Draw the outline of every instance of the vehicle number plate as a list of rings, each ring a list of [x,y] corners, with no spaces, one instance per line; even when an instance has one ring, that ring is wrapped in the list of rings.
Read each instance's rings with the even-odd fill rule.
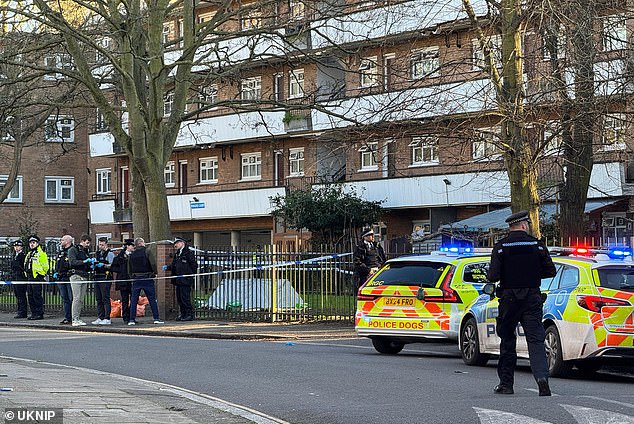
[[[414,298],[386,298],[385,301],[385,305],[388,306],[414,306]]]

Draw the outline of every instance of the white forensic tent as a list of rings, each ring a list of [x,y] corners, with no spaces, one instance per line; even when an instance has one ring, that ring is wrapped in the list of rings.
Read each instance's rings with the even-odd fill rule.
[[[211,309],[232,310],[237,311],[272,310],[272,295],[273,283],[271,279],[257,278],[250,279],[224,279],[208,299],[208,307]],[[277,309],[300,309],[304,307],[304,302],[300,295],[293,287],[290,281],[286,279],[278,279],[276,282]]]

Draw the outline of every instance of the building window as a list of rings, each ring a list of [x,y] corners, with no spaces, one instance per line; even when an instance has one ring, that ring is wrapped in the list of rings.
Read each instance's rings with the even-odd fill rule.
[[[241,30],[250,30],[260,28],[262,27],[262,11],[259,9],[251,7],[247,10],[242,12],[241,25]]]
[[[623,15],[613,15],[611,16],[604,17],[603,22],[603,47],[605,51],[621,50],[626,48],[627,42],[627,36],[626,17]]]
[[[103,113],[98,109],[96,109],[95,126],[95,130],[98,131],[103,131],[107,130],[107,126]]]
[[[548,121],[544,127],[543,134],[543,149],[544,155],[560,155],[562,152],[563,143],[563,139],[561,133],[561,127],[559,121]]]
[[[164,46],[168,45],[171,39],[172,28],[173,24],[171,23],[166,23],[163,25],[162,38],[163,44]]]
[[[359,150],[360,154],[361,170],[374,170],[378,169],[376,154],[378,149],[378,142],[368,142],[362,146]]]
[[[362,59],[359,68],[360,83],[360,87],[368,87],[377,85],[379,81],[379,73],[377,65],[377,56]]]
[[[412,142],[409,144],[412,154],[412,166],[416,166],[434,164],[439,164],[438,151],[438,139],[434,136],[417,136],[412,138]]]
[[[476,134],[472,143],[472,156],[474,160],[496,160],[501,158],[501,152],[499,146],[499,128],[485,128],[476,130]]]
[[[173,93],[169,93],[165,96],[164,103],[164,116],[167,117],[171,115],[173,108],[174,95]]]
[[[68,71],[73,69],[72,57],[68,54],[63,54],[59,53],[57,54],[49,54],[44,57],[44,64],[47,71],[46,75],[44,77],[45,80],[56,80],[65,78],[62,72],[55,72],[55,70]]]
[[[276,74],[273,76],[273,80],[274,96],[275,101],[282,101],[284,98],[284,78],[283,74],[279,73],[281,74]]]
[[[298,69],[289,72],[289,98],[296,98],[304,96],[304,69]]]
[[[289,0],[289,20],[301,20],[305,18],[305,5],[303,1],[295,0]]]
[[[298,148],[294,149],[289,149],[289,168],[290,176],[304,176],[304,148]]]
[[[627,124],[626,116],[622,113],[616,113],[612,114],[607,114],[604,118],[603,122],[602,141],[602,150],[610,151],[613,150],[624,150],[626,147],[625,139],[626,131],[626,122]]]
[[[243,79],[241,83],[241,99],[251,101],[259,100],[261,97],[261,77],[253,77],[251,78]]]
[[[214,107],[218,100],[218,86],[215,84],[213,84],[208,86],[202,87],[201,86],[199,94],[200,102],[199,107],[202,108],[206,107],[207,108]]]
[[[206,23],[211,21],[215,15],[216,11],[211,12],[201,13],[197,18],[198,26],[198,30],[201,31],[210,32],[205,36],[205,40],[209,40],[209,39],[213,38],[213,34],[210,31],[210,29]]]
[[[257,153],[253,153],[245,154],[241,155],[241,179],[261,179],[261,153],[259,152]]]
[[[11,190],[4,201],[4,203],[17,203],[22,202],[22,198],[23,176],[17,176],[14,184]],[[6,184],[8,176],[4,175],[5,176],[0,176],[0,189],[3,189]]]
[[[479,70],[486,69],[488,65],[485,56],[484,52],[481,47],[478,39],[472,40],[473,62],[474,70]],[[501,63],[501,35],[495,35],[488,38],[494,61],[498,67]]]
[[[564,31],[564,28],[559,28],[556,35],[552,36],[552,42],[556,43],[552,47],[556,50],[557,55],[556,59],[563,59],[566,55],[567,37]],[[547,61],[551,60],[551,53],[545,37],[543,40],[543,60]],[[547,34],[547,36],[551,34]]]
[[[218,178],[218,157],[211,157],[209,158],[201,158],[199,161],[199,168],[200,172],[199,177],[199,183],[213,183],[217,182]]]
[[[45,177],[45,201],[52,203],[72,203],[74,200],[74,178],[70,177]]]
[[[436,76],[439,74],[439,69],[440,65],[439,58],[439,52],[438,47],[433,47],[416,52],[412,55],[410,65],[412,79],[419,79]]]
[[[182,19],[179,19],[177,23],[178,33],[178,48],[182,48],[183,47],[184,35],[184,23]]]
[[[110,52],[111,43],[111,39],[108,37],[104,37],[97,40],[97,45],[99,49],[95,50],[95,63],[101,63],[106,61],[106,55],[102,51]]]
[[[168,187],[174,187],[175,185],[175,162],[173,161],[168,161],[164,169],[164,176],[165,186]]]
[[[111,169],[110,168],[106,169],[96,169],[96,190],[97,194],[111,194]]]
[[[44,130],[46,142],[74,142],[74,121],[73,117],[67,116],[50,116],[46,121]]]

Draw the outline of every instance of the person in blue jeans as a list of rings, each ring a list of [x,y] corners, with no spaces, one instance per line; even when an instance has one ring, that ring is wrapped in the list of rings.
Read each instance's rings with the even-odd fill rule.
[[[75,240],[69,235],[63,235],[60,241],[60,250],[56,259],[55,272],[53,276],[54,280],[58,282],[58,287],[63,303],[64,319],[59,323],[63,325],[70,325],[72,322],[72,301],[73,299],[72,292],[69,281],[69,277],[70,264],[68,256],[68,252]]]
[[[137,238],[135,241],[135,249],[130,255],[128,262],[128,273],[133,280],[130,307],[130,319],[127,325],[136,325],[136,311],[139,297],[141,290],[145,293],[151,308],[153,316],[154,324],[163,324],[164,322],[160,319],[155,287],[153,278],[156,276],[156,264],[153,256],[146,250],[144,238]]]

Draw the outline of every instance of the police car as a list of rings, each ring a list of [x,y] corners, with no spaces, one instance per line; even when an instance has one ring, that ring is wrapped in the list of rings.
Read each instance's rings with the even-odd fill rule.
[[[541,291],[547,294],[543,319],[546,332],[545,343],[550,375],[564,377],[575,366],[582,372],[592,372],[598,370],[604,363],[634,361],[634,263],[631,249],[615,248],[601,251],[582,248],[572,249],[557,249],[558,253],[568,256],[553,256],[557,271],[556,277],[541,280]],[[464,362],[469,365],[485,365],[491,355],[499,354],[499,339],[496,334],[496,318],[498,314],[498,300],[484,293],[467,307],[460,324],[459,344]],[[527,346],[521,326],[517,326],[517,357],[528,358]],[[489,284],[483,290],[492,292],[493,285]]]
[[[448,247],[429,255],[418,255],[404,256],[390,260],[361,286],[358,292],[355,328],[357,335],[371,338],[373,345],[378,352],[386,354],[395,354],[401,351],[405,344],[430,339],[458,339],[460,319],[466,306],[481,294],[490,260],[490,248],[483,252],[475,252],[470,248]]]

